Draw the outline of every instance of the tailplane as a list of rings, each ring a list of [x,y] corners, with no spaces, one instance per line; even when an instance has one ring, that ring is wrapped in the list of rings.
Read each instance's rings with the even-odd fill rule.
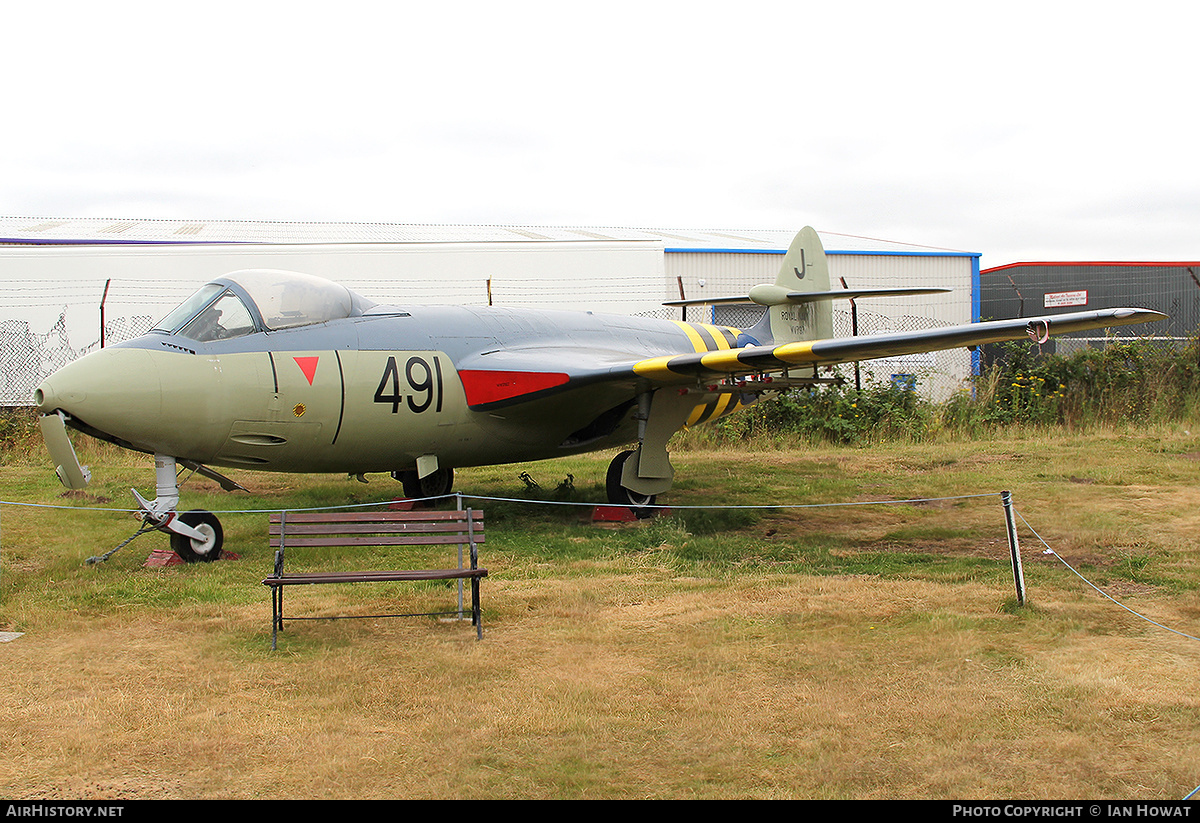
[[[805,227],[796,235],[784,257],[775,284],[763,284],[753,287],[747,295],[737,297],[692,299],[666,302],[667,307],[708,304],[753,303],[767,307],[763,317],[753,328],[747,330],[747,336],[763,344],[780,344],[832,338],[833,334],[832,301],[839,299],[853,300],[868,297],[890,297],[948,292],[946,288],[887,288],[831,290],[827,258],[817,232],[812,227]]]

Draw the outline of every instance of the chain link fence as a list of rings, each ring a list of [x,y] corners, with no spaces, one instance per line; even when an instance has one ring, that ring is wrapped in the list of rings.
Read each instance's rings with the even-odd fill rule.
[[[0,321],[0,351],[3,355],[0,370],[0,404],[7,406],[31,405],[33,390],[46,376],[75,359],[81,354],[70,346],[66,333],[66,314],[65,309],[48,333],[40,334],[32,331],[27,321],[13,320]]]
[[[47,332],[41,333],[34,328],[34,322],[21,319],[0,320],[0,406],[7,407],[32,406],[34,389],[48,376],[64,366],[101,346],[98,330],[94,339],[82,345],[72,342],[69,320],[85,313],[80,307],[63,307]],[[105,346],[145,334],[153,325],[156,317],[146,314],[108,318],[105,323]]]

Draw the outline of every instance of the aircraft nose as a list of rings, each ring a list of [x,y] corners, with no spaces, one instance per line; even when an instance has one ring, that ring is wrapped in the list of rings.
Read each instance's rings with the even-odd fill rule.
[[[39,412],[46,414],[52,413],[67,405],[74,405],[86,399],[86,393],[77,391],[60,395],[52,380],[48,378],[41,383],[36,389],[33,396],[34,403]]]
[[[151,359],[144,350],[105,348],[87,355],[69,364],[48,377],[35,390],[33,400],[40,413],[45,414],[61,411],[101,431],[115,434],[130,417],[139,413],[157,414],[160,396],[158,375]]]

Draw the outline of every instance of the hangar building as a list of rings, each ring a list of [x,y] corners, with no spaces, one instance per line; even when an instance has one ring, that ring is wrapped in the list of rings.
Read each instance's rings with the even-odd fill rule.
[[[379,303],[498,305],[567,309],[680,318],[683,310],[661,306],[668,299],[744,294],[757,283],[772,282],[795,231],[736,231],[542,227],[107,219],[56,219],[0,217],[0,405],[25,405],[40,378],[95,347],[141,334],[206,280],[234,270],[252,268],[289,269],[329,277]],[[821,232],[834,287],[935,286],[953,289],[947,294],[885,300],[881,298],[834,304],[834,335],[866,334],[972,322],[978,318],[979,254]],[[947,395],[972,374],[973,358],[964,349],[868,363],[864,372],[882,380],[916,377],[919,388],[935,398]],[[757,320],[758,306],[691,309],[687,319],[746,326]]]
[[[1084,310],[1127,306],[1152,309],[1165,313],[1168,317],[1157,322],[1115,328],[1106,335],[1103,331],[1084,332],[1052,338],[1041,348],[1048,353],[1068,354],[1084,346],[1101,344],[1109,337],[1141,338],[1146,337],[1178,343],[1190,339],[1200,327],[1200,262],[1024,262],[984,269],[980,273],[980,316],[983,320],[1040,315],[1051,315]],[[994,356],[996,347],[984,347],[986,358]]]

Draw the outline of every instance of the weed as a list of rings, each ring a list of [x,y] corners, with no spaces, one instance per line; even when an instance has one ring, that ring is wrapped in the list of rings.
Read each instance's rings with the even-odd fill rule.
[[[1044,354],[1022,342],[1000,345],[996,360],[971,381],[969,385],[942,402],[932,402],[910,387],[889,382],[869,382],[859,390],[842,383],[794,390],[764,399],[747,410],[680,438],[683,446],[703,448],[740,443],[772,444],[796,442],[860,446],[888,442],[929,442],[949,438],[977,438],[1012,431],[1060,426],[1070,430],[1143,421],[1164,422],[1195,419],[1200,408],[1200,347],[1194,339],[1182,347],[1164,346],[1153,341],[1135,339],[1109,342],[1104,348],[1083,348],[1069,355]]]

